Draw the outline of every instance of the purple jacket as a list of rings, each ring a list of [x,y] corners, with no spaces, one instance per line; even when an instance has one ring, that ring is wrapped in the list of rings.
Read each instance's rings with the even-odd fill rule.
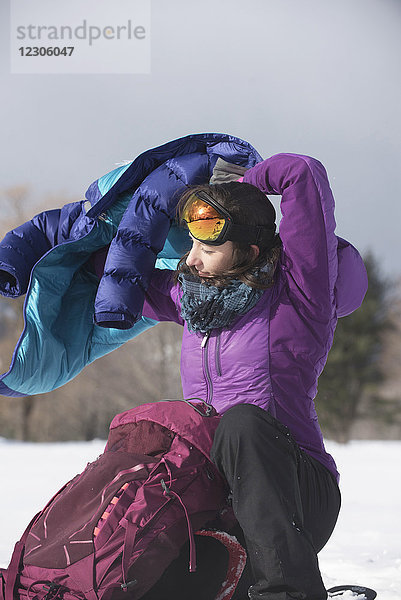
[[[158,320],[174,321],[184,326],[181,357],[181,374],[184,397],[199,397],[212,404],[220,414],[237,403],[252,403],[266,410],[287,426],[301,448],[326,466],[339,479],[333,458],[326,452],[314,405],[318,378],[327,359],[338,317],[347,315],[360,306],[367,289],[367,274],[360,255],[353,246],[335,235],[334,201],[325,170],[321,163],[310,157],[291,154],[278,154],[260,163],[245,172],[244,182],[253,184],[265,193],[282,195],[280,232],[283,248],[273,287],[265,291],[258,303],[246,314],[237,318],[229,330],[215,330],[203,344],[204,335],[189,331],[180,314],[180,286],[173,283],[171,271],[155,270],[146,298],[143,315]]]

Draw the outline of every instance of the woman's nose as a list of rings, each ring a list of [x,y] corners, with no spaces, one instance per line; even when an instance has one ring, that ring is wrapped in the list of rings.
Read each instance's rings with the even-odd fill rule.
[[[195,249],[193,246],[187,257],[186,262],[187,266],[196,266],[200,264],[200,260],[198,254]]]

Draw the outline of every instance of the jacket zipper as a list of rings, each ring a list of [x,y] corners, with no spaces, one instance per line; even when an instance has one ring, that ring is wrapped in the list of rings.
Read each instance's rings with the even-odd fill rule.
[[[209,339],[211,331],[205,332],[205,334],[201,343],[203,369],[206,382],[207,391],[206,402],[210,404],[212,402],[213,394],[213,385],[208,362],[208,347],[207,343]]]
[[[113,228],[115,233],[114,234],[118,231],[118,225],[112,221],[112,219],[106,214],[108,213],[102,212],[97,218],[97,219],[102,221]]]
[[[215,360],[217,376],[218,374],[219,378],[222,374],[221,363],[220,351],[221,343],[221,338],[220,333],[218,333],[216,339]]]

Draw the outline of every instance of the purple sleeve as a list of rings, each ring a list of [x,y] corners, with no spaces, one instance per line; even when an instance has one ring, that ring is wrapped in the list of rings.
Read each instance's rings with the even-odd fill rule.
[[[291,154],[278,154],[256,165],[245,173],[244,182],[253,184],[267,194],[277,194],[282,196],[281,204],[282,218],[280,225],[280,235],[283,245],[283,269],[288,272],[299,297],[303,297],[316,315],[327,316],[333,309],[334,287],[337,277],[338,262],[337,257],[337,239],[335,235],[334,201],[325,169],[319,161],[307,156]]]
[[[142,316],[154,319],[158,321],[171,321],[183,325],[184,323],[180,313],[180,307],[179,296],[180,290],[179,285],[174,283],[173,276],[174,271],[166,270],[154,269],[150,284],[145,294],[145,299]]]

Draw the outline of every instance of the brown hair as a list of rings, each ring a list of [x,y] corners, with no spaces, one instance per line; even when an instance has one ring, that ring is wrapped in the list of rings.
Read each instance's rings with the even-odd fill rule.
[[[276,212],[269,199],[255,186],[245,183],[232,182],[221,184],[190,186],[180,198],[177,208],[178,221],[182,222],[182,213],[189,198],[198,191],[204,191],[230,212],[235,224],[270,226],[275,222]],[[206,284],[224,287],[233,279],[237,279],[254,288],[266,289],[272,285],[274,272],[280,255],[281,241],[277,234],[258,244],[260,252],[256,258],[249,243],[232,242],[234,247],[234,263],[232,268],[223,274],[202,281]],[[185,264],[189,253],[188,251],[178,263],[175,275],[176,282],[180,273],[190,273],[197,276],[197,270]]]

